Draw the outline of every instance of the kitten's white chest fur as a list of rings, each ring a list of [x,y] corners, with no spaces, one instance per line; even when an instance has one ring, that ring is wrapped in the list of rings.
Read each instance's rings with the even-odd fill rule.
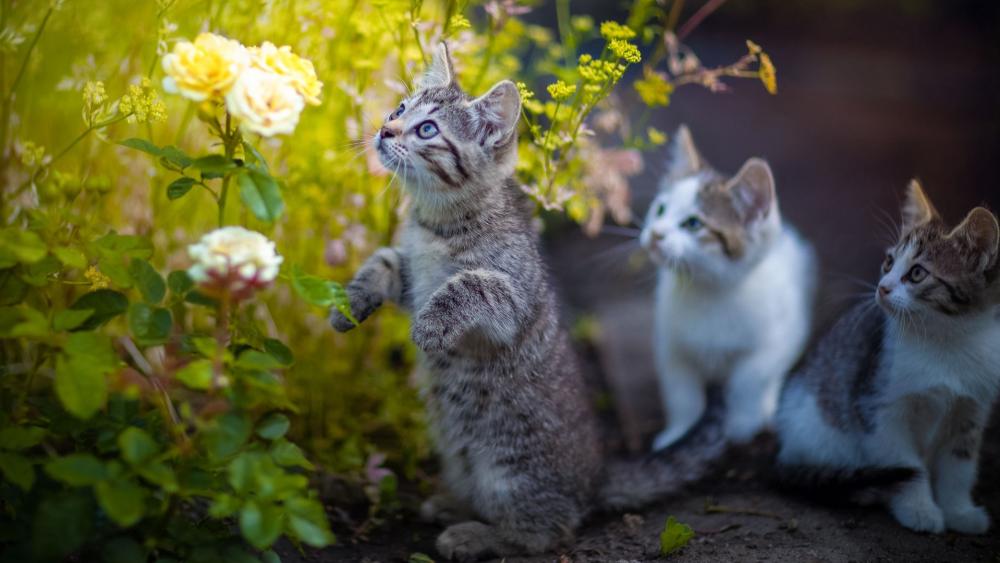
[[[429,232],[414,225],[407,225],[402,234],[401,244],[410,260],[410,269],[412,277],[410,289],[411,293],[411,305],[414,313],[419,312],[424,306],[436,290],[446,283],[450,276],[457,272],[458,268],[451,256],[447,245]]]

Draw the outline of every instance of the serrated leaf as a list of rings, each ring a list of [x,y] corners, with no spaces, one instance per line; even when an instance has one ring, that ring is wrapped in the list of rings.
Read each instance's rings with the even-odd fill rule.
[[[118,437],[118,444],[123,459],[132,465],[140,465],[144,463],[154,456],[159,451],[159,447],[153,438],[143,430],[134,426],[125,429]]]
[[[275,440],[284,436],[290,427],[290,422],[287,416],[281,413],[271,413],[262,419],[258,424],[256,432],[259,437],[269,440]]]
[[[160,275],[147,261],[136,258],[132,258],[129,267],[129,274],[145,300],[151,304],[159,303],[164,298],[166,291],[166,285],[163,279]]]
[[[68,331],[79,327],[94,314],[94,310],[87,310],[65,309],[54,314],[52,326],[55,331]]]
[[[280,508],[270,503],[259,503],[253,500],[248,500],[240,510],[239,523],[242,535],[251,545],[258,549],[267,549],[279,537],[284,525],[284,514]]]
[[[128,300],[124,294],[110,289],[98,289],[82,296],[69,307],[73,310],[83,310],[92,312],[85,322],[75,328],[81,330],[92,330],[97,328],[119,315],[126,313],[128,306]]]
[[[176,379],[189,388],[197,390],[206,390],[210,388],[212,383],[213,367],[212,361],[207,359],[199,359],[191,362],[179,370],[175,375]]]
[[[29,491],[34,484],[35,476],[33,465],[29,459],[21,455],[9,452],[0,452],[0,472],[2,472],[5,478],[25,491]]]
[[[95,485],[95,492],[99,504],[108,516],[120,526],[127,527],[134,525],[141,519],[145,511],[145,502],[148,491],[131,480],[118,478],[101,481]]]
[[[314,305],[326,308],[333,306],[355,325],[359,324],[351,312],[349,296],[339,283],[303,273],[297,265],[292,267],[292,284],[297,293],[308,302]]]
[[[88,454],[71,454],[66,456],[48,461],[44,467],[46,473],[54,479],[73,486],[88,486],[108,478],[108,472],[105,464],[92,455]]]
[[[118,367],[119,361],[107,337],[93,332],[78,332],[70,335],[63,347],[63,353],[57,357],[55,384],[56,393],[66,410],[79,418],[86,419],[90,417],[104,406],[107,396],[107,386],[106,375]]]
[[[130,138],[119,142],[119,144],[154,156],[162,156],[162,150],[157,146],[148,140],[139,138]]]
[[[196,179],[187,176],[183,176],[176,179],[167,186],[167,196],[169,200],[175,200],[181,198],[189,192],[196,183]]]
[[[669,516],[665,524],[664,529],[660,534],[660,553],[665,556],[673,553],[679,550],[688,544],[690,540],[694,537],[694,533],[691,527],[685,524],[678,522],[673,516]]]
[[[130,330],[140,344],[145,345],[153,345],[165,343],[169,336],[172,322],[171,313],[166,309],[159,307],[153,307],[143,303],[135,303],[128,309],[128,318]]]
[[[272,222],[281,216],[284,209],[284,204],[277,181],[269,175],[255,170],[244,170],[237,178],[240,189],[241,198],[244,203],[258,219],[267,222]]]

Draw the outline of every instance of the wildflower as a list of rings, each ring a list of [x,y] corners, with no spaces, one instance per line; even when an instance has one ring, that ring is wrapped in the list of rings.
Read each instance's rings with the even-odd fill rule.
[[[217,229],[203,236],[199,242],[188,247],[188,253],[194,264],[188,271],[189,276],[207,293],[214,296],[227,295],[234,299],[242,299],[250,296],[254,291],[269,286],[277,276],[283,258],[275,252],[275,244],[260,233],[234,226]]]
[[[534,94],[527,86],[524,82],[516,82],[516,86],[519,92],[520,98],[523,103],[530,99],[534,98]]]
[[[634,45],[622,39],[614,39],[609,42],[608,47],[615,56],[620,59],[624,59],[630,63],[637,63],[641,61],[641,55],[639,49]]]
[[[755,56],[762,53],[762,48],[757,44],[751,40],[747,40],[746,43],[748,50],[750,54]]]
[[[323,85],[318,79],[312,62],[293,53],[289,46],[277,47],[269,42],[265,42],[259,47],[251,47],[249,51],[251,55],[251,65],[256,68],[276,74],[286,79],[305,100],[309,104],[317,106],[320,102],[320,96]]]
[[[666,143],[667,139],[667,135],[663,132],[653,127],[648,127],[647,131],[647,135],[650,143],[657,146]]]
[[[571,18],[571,26],[577,33],[586,34],[593,30],[594,26],[593,20],[590,16],[584,15],[578,15]]]
[[[239,79],[226,96],[226,107],[231,115],[241,120],[241,127],[247,131],[269,137],[279,134],[289,134],[294,131],[305,102],[290,81],[279,75],[254,68],[251,68],[242,73]]]
[[[774,96],[777,92],[777,88],[776,69],[767,53],[762,52],[758,55],[759,59],[759,65],[758,74],[761,81],[768,92]]]
[[[45,157],[45,150],[44,146],[38,145],[31,141],[22,141],[17,144],[17,151],[21,162],[25,167],[30,168],[43,164]]]
[[[670,97],[674,87],[661,72],[647,71],[642,78],[636,81],[633,86],[641,99],[649,107],[665,106],[669,105]]]
[[[92,265],[85,270],[84,275],[85,279],[90,283],[93,289],[103,289],[108,288],[111,280],[108,276],[102,273],[96,266]]]
[[[561,102],[570,98],[576,91],[576,85],[568,85],[561,80],[547,86],[548,93],[554,101]]]
[[[601,24],[600,28],[600,32],[603,37],[610,42],[614,40],[626,40],[631,39],[636,36],[635,31],[628,27],[613,21],[606,21]]]
[[[234,84],[241,73],[249,65],[249,55],[245,47],[238,42],[221,36],[209,33],[201,33],[193,43],[185,41],[176,44],[172,52],[163,57],[162,66],[167,76],[163,78],[163,89],[170,93],[178,93],[187,98],[197,102],[222,99]]]
[[[471,22],[464,16],[460,14],[454,14],[449,21],[449,33],[456,33],[465,29],[468,29],[472,27]]]
[[[139,85],[129,85],[126,92],[118,102],[118,110],[120,114],[127,115],[128,123],[155,123],[165,121],[167,116],[165,104],[159,97],[151,82],[148,78],[143,78]]]

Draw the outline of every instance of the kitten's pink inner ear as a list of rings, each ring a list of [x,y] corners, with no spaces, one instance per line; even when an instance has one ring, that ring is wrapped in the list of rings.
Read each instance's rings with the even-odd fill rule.
[[[929,198],[918,181],[914,179],[910,183],[908,187],[906,199],[903,205],[902,211],[903,229],[906,231],[935,219],[939,217],[938,213],[931,203]]]
[[[749,223],[762,218],[767,217],[775,201],[775,186],[772,172],[766,161],[758,158],[750,158],[730,182],[729,187],[735,205],[745,222]]]
[[[492,87],[489,92],[474,101],[473,105],[482,106],[491,120],[496,122],[501,130],[508,131],[516,127],[520,114],[521,101],[519,92],[515,84],[508,80],[504,80]]]
[[[433,58],[430,65],[423,76],[417,80],[417,88],[422,89],[437,87],[444,87],[453,84],[454,78],[454,69],[449,50],[446,44],[442,42],[435,50]]]
[[[980,269],[986,269],[996,264],[1000,242],[1000,227],[995,216],[985,208],[978,207],[973,209],[959,225],[952,230],[948,237],[963,237],[984,257],[980,265]]]
[[[675,134],[671,147],[670,175],[675,179],[680,179],[698,172],[703,168],[705,164],[693,140],[692,134],[686,125],[681,125]]]

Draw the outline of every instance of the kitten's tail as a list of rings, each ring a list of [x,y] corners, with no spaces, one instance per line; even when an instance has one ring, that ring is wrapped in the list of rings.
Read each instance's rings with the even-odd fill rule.
[[[723,427],[725,408],[721,397],[712,397],[700,421],[681,439],[668,447],[651,453],[643,458],[613,461],[609,463],[604,482],[599,492],[599,501],[602,508],[619,511],[638,508],[677,492],[687,485],[703,478],[717,460],[727,452],[729,446]]]
[[[868,504],[878,500],[915,477],[916,470],[906,467],[881,467],[843,468],[814,465],[779,465],[776,476],[781,487],[790,492],[815,500],[833,504],[857,503]]]

